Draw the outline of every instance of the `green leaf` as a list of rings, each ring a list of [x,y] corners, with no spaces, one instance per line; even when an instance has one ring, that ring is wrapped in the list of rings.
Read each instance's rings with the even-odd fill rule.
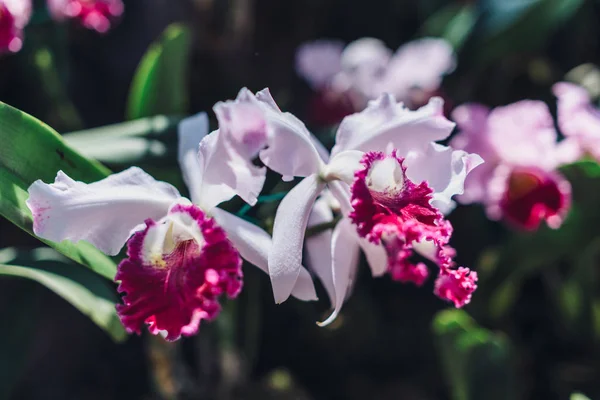
[[[25,202],[28,197],[27,189],[35,180],[40,179],[46,182],[53,182],[58,170],[62,170],[75,180],[90,182],[102,179],[109,175],[110,171],[95,161],[91,161],[82,156],[65,144],[61,137],[47,125],[23,112],[4,104],[0,103],[0,174],[0,214],[25,231],[33,235],[31,214]],[[83,242],[76,244],[69,242],[58,243],[41,240],[70,258],[86,266],[109,279],[113,278],[116,272],[116,265],[112,260],[90,244]]]
[[[183,25],[176,23],[168,26],[158,41],[152,44],[141,61],[133,79],[129,94],[127,109],[127,119],[131,120],[159,114],[177,115],[186,113],[188,100],[187,80],[188,72],[188,61],[191,48],[191,35],[189,29]]]
[[[112,337],[116,341],[124,341],[126,334],[117,315],[115,307],[118,297],[115,291],[105,279],[85,269],[76,267],[53,250],[46,248],[40,248],[29,252],[18,252],[13,249],[5,249],[0,252],[0,276],[24,278],[38,282],[66,300],[79,310]],[[14,258],[9,264],[5,263],[7,259]]]
[[[595,311],[596,291],[598,279],[597,267],[600,254],[600,238],[596,238],[582,251],[576,253],[575,260],[572,264],[570,274],[557,290],[555,290],[560,314],[563,318],[561,325],[578,337],[593,337],[597,335],[595,323],[596,316]]]
[[[128,165],[146,163],[154,165],[170,165],[176,163],[177,140],[177,128],[180,118],[164,116],[160,115],[86,130],[69,133],[63,135],[64,140],[83,155],[111,165]]]
[[[474,35],[477,39],[477,60],[483,64],[497,60],[506,55],[521,51],[530,51],[537,48],[545,43],[551,33],[572,17],[584,3],[584,0],[485,0],[481,6],[483,11],[481,21]]]
[[[517,398],[515,371],[513,367],[513,348],[507,337],[501,334],[491,332],[478,326],[474,320],[463,310],[446,310],[437,314],[433,322],[433,330],[442,365],[444,374],[454,400],[475,400],[484,398],[490,400],[512,399]]]
[[[574,393],[570,395],[570,400],[590,400],[590,398],[580,393]]]
[[[430,16],[424,23],[421,29],[422,36],[438,36],[443,38],[450,42],[456,50],[460,49],[473,30],[478,19],[478,13],[474,4],[469,4],[462,5],[451,3]]]

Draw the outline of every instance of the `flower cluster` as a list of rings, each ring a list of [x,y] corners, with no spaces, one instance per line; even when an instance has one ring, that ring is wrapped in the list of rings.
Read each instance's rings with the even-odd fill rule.
[[[122,0],[47,0],[47,6],[50,14],[55,21],[62,21],[68,19],[74,19],[86,28],[102,33],[107,32],[118,17],[123,13],[124,7]],[[31,17],[33,5],[31,0],[0,0],[0,52],[16,53],[23,47],[23,31]]]
[[[139,332],[144,323],[153,334],[160,333],[169,340],[196,333],[202,320],[213,320],[219,313],[222,294],[234,299],[242,288],[242,258],[270,275],[275,302],[280,303],[292,296],[305,301],[317,299],[312,274],[321,280],[331,301],[333,312],[323,325],[335,320],[350,290],[358,265],[359,248],[363,250],[375,277],[388,273],[394,280],[422,285],[429,275],[425,262],[435,263],[440,270],[433,289],[436,295],[460,307],[468,303],[476,286],[477,274],[453,263],[454,250],[448,245],[453,228],[443,215],[454,207],[451,196],[463,193],[464,180],[471,170],[483,162],[479,156],[434,143],[447,138],[455,126],[442,115],[443,101],[433,97],[428,104],[412,112],[388,93],[380,96],[362,111],[346,117],[339,127],[334,148],[329,153],[295,116],[281,111],[267,89],[255,94],[243,88],[236,99],[215,104],[214,109],[220,128],[209,134],[206,113],[185,119],[179,126],[179,161],[191,198],[183,198],[173,186],[157,181],[136,166],[91,184],[76,182],[60,171],[54,183],[35,182],[30,188],[27,203],[33,214],[35,234],[51,241],[86,240],[107,254],[116,255],[127,243],[127,257],[119,264],[116,279],[123,297],[117,311],[128,332]],[[260,228],[216,206],[237,195],[250,205],[254,205],[266,179],[267,168],[281,175],[284,180],[304,177],[282,200],[275,215],[272,237]],[[339,224],[306,239],[308,270],[302,265],[306,226],[334,221],[334,213],[339,213]]]
[[[389,93],[412,108],[426,104],[429,98],[437,94],[443,76],[454,70],[456,62],[451,45],[442,39],[432,38],[423,38],[403,45],[394,53],[379,40],[372,38],[362,38],[345,46],[342,42],[323,39],[301,45],[296,52],[296,70],[311,86],[316,91],[310,107],[310,118],[316,123],[325,125],[339,122],[345,116],[364,109],[368,102],[377,98],[384,93]]]
[[[458,197],[459,201],[466,203],[478,202],[484,204],[489,218],[496,220],[501,219],[518,228],[525,230],[536,230],[543,220],[552,228],[559,228],[568,212],[571,200],[571,188],[569,183],[556,168],[577,158],[580,152],[579,147],[573,140],[557,141],[558,137],[550,111],[543,102],[526,100],[491,110],[479,104],[471,104],[463,105],[455,109],[452,115],[461,132],[452,139],[451,146],[480,154],[487,163],[476,171],[467,180],[465,193]],[[557,86],[559,91],[564,86]],[[565,106],[559,106],[559,110]]]

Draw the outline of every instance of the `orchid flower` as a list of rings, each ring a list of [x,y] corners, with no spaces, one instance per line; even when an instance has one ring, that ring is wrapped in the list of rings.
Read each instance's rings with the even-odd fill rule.
[[[240,256],[267,272],[267,257],[271,244],[270,236],[261,229],[215,206],[238,194],[251,203],[256,203],[255,194],[261,190],[265,176],[249,177],[247,168],[237,154],[229,149],[225,132],[215,131],[208,135],[208,121],[205,113],[183,120],[179,129],[179,161],[185,181],[191,194],[191,201],[185,198],[170,184],[157,181],[141,169],[133,167],[91,184],[74,181],[60,170],[54,183],[46,184],[39,180],[30,185],[27,203],[34,217],[34,232],[40,237],[54,241],[70,240],[74,242],[86,240],[108,255],[116,255],[127,242],[127,258],[119,264],[115,279],[120,282],[118,289],[124,295],[117,311],[127,332],[138,332],[145,322],[151,334],[163,333],[167,340],[175,340],[182,335],[190,336],[198,331],[200,320],[213,320],[220,312],[219,297],[223,294],[236,298],[242,287],[242,273]],[[303,301],[316,299],[313,283],[307,271],[302,268],[291,292]]]
[[[273,232],[273,244],[268,261],[268,268],[272,283],[275,301],[281,303],[287,299],[299,276],[305,231],[310,219],[312,225],[332,220],[332,215],[325,199],[329,192],[341,208],[342,218],[333,231],[309,239],[309,260],[313,269],[323,282],[335,308],[334,313],[325,323],[334,319],[345,298],[357,264],[359,247],[365,252],[375,276],[384,275],[400,252],[412,250],[412,240],[421,242],[425,253],[431,255],[429,241],[435,239],[427,233],[413,235],[402,242],[398,234],[395,249],[362,234],[357,218],[352,218],[354,194],[350,187],[361,170],[361,163],[374,152],[394,148],[396,157],[406,157],[408,180],[414,180],[427,189],[427,193],[419,194],[418,200],[439,217],[429,225],[439,224],[449,231],[437,207],[448,211],[453,205],[451,196],[462,191],[462,184],[467,174],[482,161],[479,157],[438,145],[433,142],[445,139],[455,126],[442,115],[443,101],[434,97],[426,106],[412,112],[386,94],[369,104],[364,111],[345,118],[337,131],[336,144],[330,155],[298,119],[291,114],[281,112],[266,88],[255,95],[243,88],[236,100],[217,104],[214,110],[226,124],[237,152],[252,160],[257,154],[264,164],[287,180],[297,176],[305,178],[289,192],[280,204],[275,217]],[[431,245],[445,247],[449,236],[448,231],[443,238]],[[444,260],[444,271],[451,275],[449,256]],[[440,284],[440,292],[446,294],[451,283]],[[391,179],[395,176],[384,176],[391,170],[381,170],[382,179]],[[463,295],[459,305],[468,302],[468,295]],[[442,249],[434,251],[433,258],[442,254]],[[473,273],[471,284],[477,278]],[[405,219],[414,219],[411,214]]]
[[[51,15],[55,20],[60,21],[68,19],[76,19],[86,28],[102,33],[106,33],[111,27],[116,19],[121,16],[124,10],[124,5],[122,0],[47,0],[48,9]]]
[[[571,83],[563,82],[553,85],[553,91],[558,99],[558,124],[561,131],[567,138],[565,142],[572,142],[571,151],[571,159],[578,159],[586,153],[591,154],[596,160],[600,160],[600,110],[592,105],[590,96],[586,89]]]
[[[7,52],[14,53],[19,51],[23,45],[23,30],[28,23],[30,19],[32,11],[32,4],[31,0],[0,0],[0,52]]]
[[[476,170],[466,182],[465,193],[457,198],[464,203],[481,203],[485,205],[488,217],[495,220],[503,219],[514,226],[526,230],[536,230],[543,220],[552,228],[559,228],[570,209],[571,189],[569,182],[556,170],[558,166],[577,156],[572,141],[557,142],[557,136],[552,117],[547,107],[543,102],[526,100],[490,110],[483,105],[473,104],[464,105],[455,109],[452,115],[461,131],[450,143],[453,147],[480,154],[486,162],[484,166]]]
[[[369,100],[377,99],[382,93],[392,93],[397,100],[405,102],[412,108],[424,104],[439,87],[443,76],[455,68],[456,60],[451,46],[444,39],[424,38],[410,42],[400,47],[394,55],[380,40],[372,38],[362,38],[351,43],[345,47],[340,41],[322,40],[306,43],[299,47],[296,56],[296,70],[313,88],[318,93],[314,104],[320,106],[329,105],[331,119],[345,111],[347,116],[351,113],[346,104],[351,103],[356,111],[362,111]],[[323,110],[317,109],[319,115],[324,115]]]

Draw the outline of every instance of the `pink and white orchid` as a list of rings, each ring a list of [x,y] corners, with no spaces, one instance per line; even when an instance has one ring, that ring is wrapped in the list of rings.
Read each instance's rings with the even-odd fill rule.
[[[23,30],[28,23],[30,19],[32,11],[32,4],[31,0],[0,0],[0,52],[7,52],[14,53],[19,51],[23,45]]]
[[[586,89],[575,84],[564,82],[559,82],[553,86],[553,91],[558,100],[558,124],[561,131],[566,138],[568,142],[572,142],[572,158],[577,159],[585,154],[589,154],[597,160],[600,160],[600,110],[592,104],[590,96]]]
[[[330,192],[342,210],[342,218],[332,232],[325,232],[308,240],[309,258],[312,268],[322,281],[332,301],[334,312],[323,324],[331,322],[339,312],[357,267],[359,247],[365,252],[375,277],[390,271],[390,258],[398,256],[399,252],[414,248],[435,259],[442,250],[431,252],[431,244],[445,246],[447,241],[432,242],[427,234],[398,239],[395,250],[389,249],[374,240],[370,240],[353,226],[353,192],[350,187],[361,169],[361,161],[371,153],[395,149],[395,156],[405,158],[407,178],[428,188],[428,192],[420,197],[419,201],[438,215],[438,209],[449,210],[453,205],[451,198],[454,194],[461,193],[465,176],[482,160],[477,156],[433,143],[448,137],[455,125],[442,115],[443,102],[436,97],[419,110],[411,111],[395,101],[393,96],[385,94],[369,104],[364,111],[345,118],[337,131],[336,144],[330,155],[299,120],[291,114],[282,112],[266,89],[255,95],[243,88],[236,100],[217,104],[214,110],[226,124],[237,151],[250,159],[257,155],[267,167],[282,175],[284,180],[291,180],[294,176],[305,177],[281,202],[275,217],[273,232],[273,246],[269,255],[268,266],[276,302],[280,303],[286,300],[296,284],[301,268],[303,244],[307,225],[330,221],[333,217],[326,198]],[[379,173],[383,182],[393,182],[395,170],[385,167]],[[453,287],[452,282],[440,284],[438,293],[451,300],[447,292]],[[468,296],[454,292],[458,306],[468,302]],[[450,261],[445,258],[444,272],[452,276]],[[470,277],[473,289],[476,275]],[[443,282],[457,280],[447,276]],[[434,226],[443,219],[440,214],[439,220],[433,221]]]
[[[296,56],[296,70],[313,88],[317,94],[314,103],[320,107],[327,106],[331,117],[350,115],[352,109],[346,105],[352,104],[355,111],[362,111],[369,101],[377,98],[384,93],[391,93],[398,100],[413,108],[427,103],[440,86],[443,76],[453,71],[457,63],[451,45],[442,39],[424,38],[410,42],[400,47],[394,54],[380,40],[372,38],[362,38],[351,43],[345,47],[340,41],[320,40],[303,44],[298,50]],[[318,108],[319,119],[325,121],[323,110]],[[347,114],[341,115],[344,110]]]
[[[543,220],[552,228],[559,228],[570,209],[571,188],[569,182],[557,171],[557,167],[576,158],[577,152],[572,141],[557,142],[557,136],[552,117],[547,107],[543,102],[526,100],[490,110],[483,105],[473,104],[464,105],[455,109],[452,115],[461,131],[450,143],[453,147],[480,154],[486,161],[485,165],[475,171],[466,182],[464,195],[458,197],[459,202],[468,203],[478,202],[485,205],[488,216],[493,220],[503,219],[520,229],[535,231]]]
[[[208,134],[208,121],[205,113],[182,121],[179,131],[179,160],[192,201],[182,197],[172,185],[155,180],[141,169],[133,167],[91,184],[74,181],[60,170],[53,184],[35,181],[29,189],[28,205],[34,217],[34,232],[40,237],[54,241],[88,241],[107,254],[116,255],[127,242],[129,257],[120,263],[115,279],[120,282],[119,291],[124,293],[123,304],[116,306],[122,322],[129,332],[139,332],[144,322],[152,334],[163,332],[167,340],[175,340],[182,335],[192,335],[198,331],[200,321],[214,319],[220,311],[218,299],[222,293],[235,298],[242,286],[241,256],[266,272],[271,242],[269,235],[254,225],[216,207],[220,203],[238,194],[252,204],[256,202],[255,195],[261,190],[264,176],[251,179],[241,157],[228,147],[226,133],[219,131]],[[313,283],[307,271],[302,268],[291,294],[303,300],[316,299]]]
[[[80,22],[81,25],[88,29],[94,30],[100,33],[106,33],[118,18],[123,14],[124,6],[122,0],[47,0],[48,9],[51,15],[55,20],[60,21],[68,19],[74,19]]]

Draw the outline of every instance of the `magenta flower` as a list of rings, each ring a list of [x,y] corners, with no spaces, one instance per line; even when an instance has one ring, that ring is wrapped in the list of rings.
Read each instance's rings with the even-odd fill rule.
[[[595,159],[600,160],[600,110],[593,106],[588,92],[584,88],[571,83],[563,82],[553,85],[553,91],[558,99],[558,124],[561,131],[567,138],[566,142],[572,142],[571,155],[574,160],[586,153],[592,155]]]
[[[278,303],[286,300],[297,279],[301,267],[304,237],[307,226],[333,220],[331,206],[339,207],[343,217],[333,230],[308,239],[309,261],[314,272],[322,281],[331,299],[334,312],[323,324],[330,323],[338,314],[350,288],[357,267],[359,248],[365,252],[374,276],[383,275],[388,269],[388,256],[401,257],[400,252],[407,248],[398,245],[394,251],[360,237],[349,216],[352,210],[350,187],[367,151],[384,151],[389,147],[396,148],[398,156],[410,159],[415,182],[429,181],[432,193],[424,200],[437,209],[450,210],[453,205],[451,196],[462,191],[463,181],[469,171],[480,163],[480,157],[438,145],[432,142],[445,139],[455,126],[441,114],[442,101],[436,98],[417,111],[410,111],[389,95],[382,95],[362,112],[346,117],[338,129],[335,146],[330,155],[297,118],[290,114],[281,112],[267,90],[253,94],[243,88],[235,101],[229,101],[216,106],[217,114],[228,121],[227,125],[239,154],[245,154],[249,160],[257,155],[267,167],[282,175],[285,181],[297,176],[305,178],[281,201],[275,217],[273,232],[273,245],[267,262],[275,299]],[[418,246],[429,250],[427,242]],[[402,221],[398,221],[398,226],[404,229]],[[428,235],[414,235],[425,239]]]
[[[16,53],[23,47],[23,30],[30,20],[32,9],[32,5],[31,0],[0,0],[0,52],[5,52]]]
[[[123,304],[116,307],[122,322],[129,332],[139,332],[144,322],[152,334],[163,333],[168,340],[174,340],[183,335],[192,335],[198,331],[200,321],[214,319],[220,311],[218,299],[223,293],[234,298],[242,288],[241,256],[267,272],[267,257],[271,244],[269,235],[259,228],[215,206],[237,194],[247,199],[261,190],[264,178],[259,176],[253,179],[247,174],[248,166],[228,145],[226,134],[216,130],[208,135],[208,121],[204,113],[184,120],[180,125],[179,161],[193,202],[181,196],[173,186],[157,181],[140,169],[134,167],[90,184],[73,181],[60,170],[54,183],[34,182],[29,189],[28,205],[34,217],[34,232],[40,237],[54,241],[88,241],[107,254],[115,256],[128,241],[128,258],[119,264],[116,279],[121,281],[118,290],[123,293]],[[316,298],[310,275],[304,269],[292,291],[293,295],[303,300],[311,300]]]
[[[62,21],[68,19],[75,19],[79,21],[81,25],[88,29],[94,30],[100,33],[106,33],[111,27],[116,19],[120,17],[125,9],[122,0],[47,0],[48,9],[53,18],[58,21]]]
[[[356,111],[361,111],[367,104],[369,100],[374,100],[384,93],[389,93],[412,108],[425,104],[439,87],[443,76],[455,68],[456,60],[451,46],[442,39],[426,38],[413,41],[401,46],[394,55],[379,39],[363,38],[351,43],[344,48],[342,42],[323,40],[319,40],[301,45],[296,54],[296,70],[316,91],[319,105],[328,105],[332,117],[340,114],[340,110],[348,110],[346,116],[352,112],[342,105],[351,103]],[[325,112],[319,110],[320,120],[325,120],[321,115]]]
[[[551,115],[547,107],[543,102],[525,100],[490,111],[482,105],[469,104],[458,107],[452,114],[461,131],[451,142],[451,146],[480,154],[486,162],[484,166],[476,170],[465,183],[465,193],[457,198],[464,203],[478,202],[485,205],[488,216],[493,220],[503,219],[515,227],[526,230],[536,230],[543,220],[552,228],[558,228],[562,223],[570,207],[571,191],[569,182],[556,170],[558,166],[576,157],[572,142],[568,141],[557,143],[557,135]]]

